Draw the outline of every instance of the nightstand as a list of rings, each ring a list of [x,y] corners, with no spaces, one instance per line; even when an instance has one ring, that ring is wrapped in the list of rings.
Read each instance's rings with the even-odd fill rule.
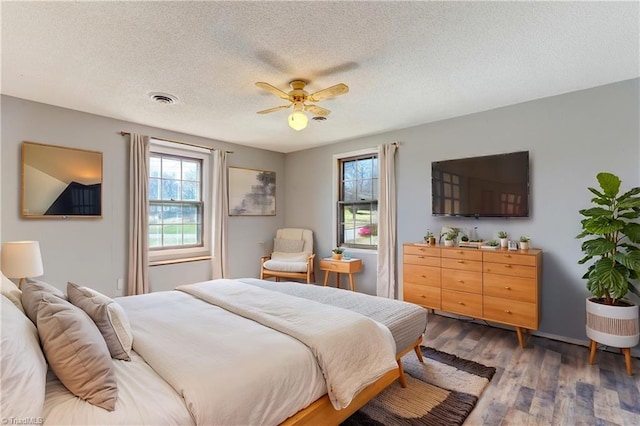
[[[350,286],[350,291],[355,291],[354,285],[353,274],[361,271],[363,266],[361,259],[338,260],[334,260],[330,258],[324,258],[320,260],[320,270],[325,270],[324,285],[325,287],[328,282],[329,272],[336,272],[336,287],[340,289],[340,274],[342,273],[349,274]]]

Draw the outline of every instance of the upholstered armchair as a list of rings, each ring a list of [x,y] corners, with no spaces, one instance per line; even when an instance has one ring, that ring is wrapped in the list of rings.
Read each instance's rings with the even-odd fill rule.
[[[313,252],[313,232],[307,229],[293,228],[284,228],[278,230],[274,242],[274,248],[272,254],[261,257],[261,266],[260,279],[266,279],[274,276],[278,283],[281,278],[296,279],[300,279],[304,280],[308,283],[315,282],[315,268],[314,263],[315,255]]]

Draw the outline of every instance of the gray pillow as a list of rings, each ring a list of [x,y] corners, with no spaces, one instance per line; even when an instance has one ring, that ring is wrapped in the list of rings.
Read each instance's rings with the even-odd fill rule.
[[[37,328],[44,353],[51,369],[66,388],[74,394],[92,404],[110,411],[114,411],[118,391],[113,363],[107,346],[100,332],[89,316],[84,311],[65,300],[49,294],[43,294],[37,314]]]
[[[67,300],[63,292],[55,287],[45,282],[36,280],[28,280],[22,287],[21,301],[25,312],[32,322],[37,325],[37,314],[41,300],[42,302],[43,295],[47,294],[54,296],[63,300]]]
[[[291,253],[298,253],[303,251],[304,240],[285,239],[279,238],[274,238],[274,252]]]
[[[129,321],[125,311],[119,304],[112,299],[92,289],[69,282],[67,285],[67,295],[70,302],[84,311],[95,323],[103,337],[106,343],[112,358],[129,361],[132,344],[132,333]]]

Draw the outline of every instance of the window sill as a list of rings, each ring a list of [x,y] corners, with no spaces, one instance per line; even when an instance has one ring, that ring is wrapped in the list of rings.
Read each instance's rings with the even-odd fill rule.
[[[164,260],[149,261],[149,267],[183,263],[210,260],[212,256],[199,256],[197,257],[193,257],[176,259]]]

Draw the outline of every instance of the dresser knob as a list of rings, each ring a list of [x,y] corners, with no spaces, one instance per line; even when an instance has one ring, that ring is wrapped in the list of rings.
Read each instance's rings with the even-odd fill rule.
[[[503,256],[506,256],[504,257],[511,258],[511,255],[507,254]]]
[[[458,250],[457,253],[459,254],[463,254],[464,252],[460,250]]]
[[[464,302],[459,302],[460,305],[464,305]]]
[[[457,263],[464,264],[465,262],[461,260],[457,261]]]
[[[423,256],[418,256],[418,258],[422,259],[426,258]]]
[[[512,268],[512,266],[508,264],[504,266],[507,268]]]
[[[510,314],[511,314],[511,311],[510,310],[506,310],[503,312]]]
[[[426,298],[426,296],[424,295],[419,296],[422,298]]]
[[[512,289],[508,286],[503,287],[508,290]]]
[[[459,283],[464,283],[464,281],[462,280],[458,280]]]
[[[420,276],[423,278],[427,278],[426,277],[424,274]]]

